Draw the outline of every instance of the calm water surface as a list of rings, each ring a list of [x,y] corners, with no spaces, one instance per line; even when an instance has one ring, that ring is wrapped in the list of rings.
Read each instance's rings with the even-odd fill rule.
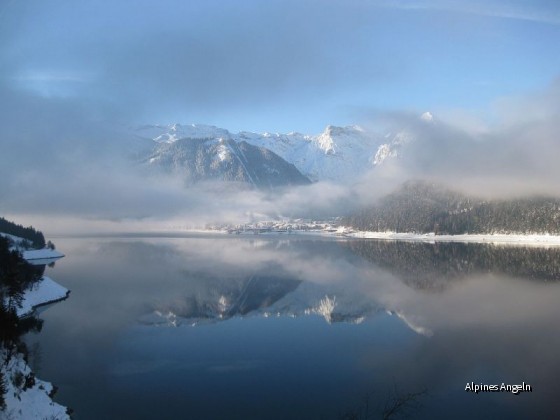
[[[28,337],[33,352],[32,362],[39,376],[58,385],[57,401],[74,409],[74,419],[339,419],[354,413],[360,418],[378,418],[394,399],[418,393],[402,413],[414,418],[533,418],[553,416],[560,407],[560,321],[560,250],[483,245],[406,243],[260,235],[252,237],[128,238],[59,238],[54,242],[66,255],[48,274],[71,291],[70,299],[50,307],[41,315],[45,321],[42,333]],[[465,393],[467,382],[481,384],[531,384],[533,393]]]

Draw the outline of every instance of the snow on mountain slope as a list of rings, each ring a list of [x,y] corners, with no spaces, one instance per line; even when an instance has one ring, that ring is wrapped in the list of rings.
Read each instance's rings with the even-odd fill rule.
[[[308,184],[310,181],[298,171],[294,165],[287,162],[276,154],[265,148],[255,146],[243,141],[237,142],[228,138],[182,138],[175,141],[158,143],[150,155],[144,160],[148,164],[179,175],[189,183],[212,180],[241,182],[260,188],[266,189],[286,185],[297,185]]]
[[[256,133],[244,131],[234,134],[225,129],[208,125],[192,124],[188,125],[174,124],[165,126],[161,125],[144,126],[137,129],[135,134],[144,139],[151,139],[159,144],[172,144],[180,140],[201,140],[210,141],[243,143],[267,149],[294,166],[304,175],[313,181],[326,180],[336,182],[345,182],[355,180],[365,173],[388,159],[398,157],[403,147],[412,140],[412,135],[404,130],[384,135],[367,131],[357,126],[338,127],[329,125],[320,135],[309,135],[293,132],[287,134],[271,133]],[[220,161],[227,161],[228,150],[225,146],[221,146],[212,151]],[[433,115],[427,111],[419,117],[424,122],[433,123]]]
[[[400,154],[403,147],[412,140],[412,135],[406,131],[402,131],[393,135],[389,133],[386,137],[387,142],[382,144],[379,146],[375,155],[373,158],[373,165],[381,165],[388,159],[394,158],[398,158]]]
[[[52,401],[52,395],[55,390],[52,384],[36,378],[26,361],[26,357],[21,353],[17,353],[7,358],[7,350],[1,348],[0,353],[0,360],[6,361],[1,367],[3,375],[5,388],[6,392],[4,396],[5,400],[5,408],[0,410],[0,419],[50,419],[69,420],[70,416],[66,407]],[[18,384],[17,380],[12,379],[19,377],[22,383]]]
[[[150,138],[159,144],[170,144],[183,139],[225,141],[232,140],[237,143],[245,142],[251,145],[267,149],[293,165],[304,175],[314,181],[322,180],[339,181],[352,180],[373,167],[373,159],[382,140],[378,137],[372,136],[359,127],[338,127],[328,126],[324,132],[316,136],[305,135],[294,132],[287,134],[281,134],[242,132],[233,135],[227,130],[212,126],[202,125],[185,125],[175,124],[168,126],[145,126],[136,130],[136,135],[145,138]],[[219,156],[226,157],[226,152],[223,148],[217,151]],[[150,162],[155,164],[155,159]]]
[[[197,124],[180,124],[167,125],[145,125],[140,127],[135,130],[135,134],[140,137],[146,139],[151,139],[158,143],[171,143],[180,139],[188,138],[205,139],[230,139],[231,135],[228,130],[209,125]]]
[[[344,127],[328,126],[323,133],[316,136],[303,135],[298,133],[280,134],[271,134],[267,133],[260,135],[252,133],[239,133],[238,137],[250,143],[270,149],[289,162],[293,163],[301,172],[313,181],[325,180],[332,181],[349,181],[355,179],[373,167],[371,159],[375,154],[381,142],[379,137],[367,133],[359,127],[354,126]]]
[[[401,130],[394,134],[388,133],[385,137],[385,142],[380,145],[373,159],[373,163],[375,166],[383,164],[388,159],[398,158],[402,156],[403,151],[410,142],[414,141],[414,136],[407,130]],[[437,124],[431,112],[424,112],[419,118],[420,121],[425,124]]]

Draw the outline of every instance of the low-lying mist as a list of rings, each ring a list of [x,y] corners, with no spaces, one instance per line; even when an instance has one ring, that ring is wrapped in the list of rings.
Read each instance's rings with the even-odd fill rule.
[[[539,194],[560,196],[560,167],[557,162],[560,151],[560,78],[545,89],[523,97],[503,98],[492,104],[484,113],[450,110],[435,114],[434,122],[428,124],[418,119],[416,114],[396,113],[384,115],[382,119],[395,129],[401,127],[411,132],[414,139],[403,150],[400,159],[393,160],[380,171],[392,180],[425,179],[440,183],[468,194],[492,198],[504,198]],[[375,173],[372,182],[381,174]]]
[[[349,184],[326,182],[269,191],[261,191],[234,184],[204,183],[188,186],[179,177],[150,171],[133,156],[150,145],[144,140],[134,137],[124,115],[80,104],[76,99],[52,99],[26,96],[1,87],[1,93],[6,100],[0,103],[0,123],[3,128],[0,173],[0,212],[20,223],[40,225],[48,232],[56,233],[191,228],[202,227],[207,223],[235,223],[283,217],[301,217],[318,218],[343,215],[368,205],[410,179],[426,179],[472,195],[492,198],[541,194],[560,196],[560,166],[556,161],[560,153],[560,101],[560,82],[556,81],[544,91],[521,98],[504,99],[495,103],[489,111],[492,122],[461,111],[435,113],[434,121],[427,123],[417,118],[418,113],[391,113],[362,121],[365,127],[380,126],[409,132],[412,139],[399,150],[399,157],[390,159]]]

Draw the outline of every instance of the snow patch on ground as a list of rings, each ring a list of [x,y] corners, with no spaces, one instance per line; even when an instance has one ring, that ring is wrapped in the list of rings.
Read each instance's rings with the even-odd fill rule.
[[[435,233],[418,234],[414,233],[381,232],[363,231],[343,233],[347,237],[369,239],[400,240],[430,242],[461,242],[482,243],[505,244],[536,245],[560,245],[560,236],[544,234],[523,235],[521,234],[472,234],[450,235],[435,235]]]
[[[42,248],[44,249],[39,249],[27,250],[23,251],[22,254],[23,258],[29,262],[33,260],[38,260],[58,259],[64,257],[64,254],[56,250],[48,248]]]
[[[42,249],[28,249],[30,241],[20,237],[5,233],[0,232],[0,236],[6,237],[12,241],[11,249],[21,252],[23,258],[27,260],[30,264],[39,265],[47,264],[53,260],[64,257],[64,254],[54,249],[48,248],[46,247]]]
[[[5,419],[54,419],[61,420],[70,419],[66,407],[53,402],[50,395],[53,390],[52,384],[35,378],[31,370],[24,360],[23,355],[18,353],[12,356],[10,360],[3,370],[7,391],[4,397],[7,407],[5,411],[0,412],[0,418]],[[3,349],[0,353],[2,360],[6,360],[7,356],[6,351]],[[27,380],[29,387],[25,389],[26,378],[34,378]]]
[[[0,419],[52,419],[63,420],[70,419],[66,407],[56,403],[51,399],[53,387],[50,383],[37,379],[25,361],[21,353],[15,353],[6,364],[2,363],[0,367],[4,377],[7,391],[4,397],[7,409],[0,411]],[[48,277],[44,276],[24,293],[22,305],[17,311],[17,315],[21,318],[30,315],[36,307],[62,300],[68,296],[69,290],[60,285]],[[31,264],[46,264],[65,256],[60,252],[49,248],[30,250],[24,249],[23,245],[26,241],[22,238],[0,232],[0,235],[11,239],[13,243],[13,249],[20,251],[25,259]],[[5,361],[9,358],[6,349],[0,349],[0,360]]]
[[[217,153],[218,151],[217,157],[219,161],[224,161],[228,159],[230,155],[229,149],[225,144],[221,144],[218,146]]]
[[[44,276],[40,281],[36,283],[29,289],[25,293],[21,308],[18,308],[17,313],[19,317],[30,315],[35,307],[44,305],[65,299],[69,295],[69,290],[65,288],[48,277]]]
[[[22,246],[23,243],[27,241],[23,238],[13,235],[1,232],[0,231],[0,236],[7,238],[13,242],[16,247]]]
[[[301,222],[299,218],[295,221],[265,221],[242,225],[218,225],[195,231],[202,233],[240,234],[263,235],[287,234],[296,235],[317,235],[327,237],[388,240],[397,241],[418,241],[431,243],[444,242],[485,243],[507,245],[517,245],[543,247],[548,246],[560,246],[560,235],[542,234],[514,234],[500,233],[478,234],[444,235],[437,235],[433,232],[424,234],[387,231],[382,232],[370,231],[356,231],[350,227],[339,225],[334,222]]]

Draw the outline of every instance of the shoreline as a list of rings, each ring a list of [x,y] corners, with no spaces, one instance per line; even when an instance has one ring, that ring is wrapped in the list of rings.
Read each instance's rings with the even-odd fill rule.
[[[382,232],[362,231],[357,231],[353,232],[344,232],[339,235],[344,237],[360,239],[372,239],[401,241],[424,242],[428,243],[443,242],[470,243],[509,245],[551,246],[560,246],[560,236],[545,234],[472,234],[450,235],[437,235],[433,233],[422,234],[410,233]]]
[[[366,239],[433,243],[438,242],[461,243],[472,243],[506,245],[543,246],[560,246],[560,235],[540,234],[472,234],[450,235],[437,235],[433,233],[378,232],[374,231],[354,231],[345,227],[326,229],[295,230],[269,230],[251,229],[238,231],[211,229],[194,229],[159,231],[110,233],[90,233],[82,235],[57,235],[62,238],[117,238],[130,239],[153,238],[166,238],[175,239],[209,236],[222,237],[260,237],[283,236],[309,236],[345,240],[359,240]]]
[[[0,410],[0,417],[13,418],[50,418],[64,420],[70,420],[68,408],[52,400],[57,389],[51,383],[37,378],[22,353],[14,354],[2,368],[2,372],[5,378],[11,378],[18,377],[25,382],[24,386],[16,385],[13,380],[5,380],[6,393],[4,395],[5,406],[4,410]],[[40,280],[24,292],[22,304],[17,310],[17,315],[20,319],[24,319],[34,314],[36,309],[68,298],[70,291],[47,276],[42,276]],[[61,252],[46,248],[37,250],[27,250],[22,253],[25,260],[29,263],[35,265],[47,264],[63,257]],[[2,347],[0,354],[6,359],[6,351]]]
[[[43,276],[36,285],[25,291],[21,307],[17,310],[17,315],[22,318],[32,315],[36,308],[44,306],[64,300],[69,297],[70,291],[47,276]]]
[[[65,256],[64,254],[56,250],[48,248],[39,249],[22,250],[22,256],[25,260],[31,264],[36,265],[47,265],[51,262],[53,262]]]
[[[545,246],[560,246],[560,235],[540,234],[472,234],[450,235],[437,235],[433,233],[380,232],[370,231],[352,231],[345,227],[341,227],[336,230],[297,230],[278,232],[276,231],[254,232],[249,231],[236,233],[231,233],[225,230],[221,231],[208,231],[208,233],[219,233],[223,235],[242,236],[273,236],[288,235],[315,236],[345,239],[354,239],[359,240],[366,239],[431,243],[441,242],[454,243],[470,243],[504,245]],[[191,231],[185,231],[186,234]],[[196,232],[201,233],[198,229]]]

